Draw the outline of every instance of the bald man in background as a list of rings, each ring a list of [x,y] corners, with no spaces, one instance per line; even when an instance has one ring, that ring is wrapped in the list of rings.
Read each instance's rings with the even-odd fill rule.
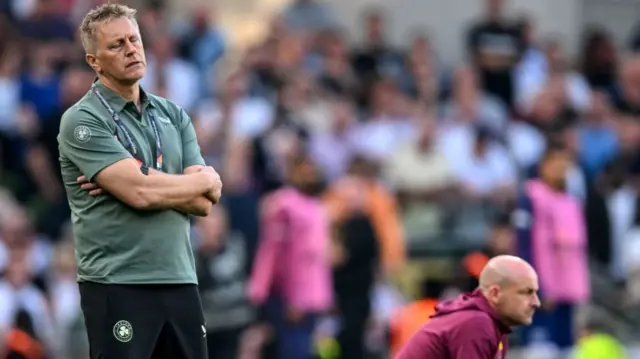
[[[479,288],[470,293],[465,293],[452,300],[439,304],[434,315],[408,342],[394,359],[506,359],[508,346],[507,337],[513,327],[531,324],[535,311],[540,305],[538,294],[538,280],[536,272],[527,262],[515,256],[501,255],[491,259],[480,274]]]

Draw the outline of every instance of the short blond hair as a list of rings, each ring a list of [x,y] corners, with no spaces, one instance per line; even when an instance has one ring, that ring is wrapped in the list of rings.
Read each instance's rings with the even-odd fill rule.
[[[83,47],[86,53],[91,53],[95,51],[96,33],[96,28],[98,24],[121,18],[127,18],[137,25],[136,16],[136,10],[125,5],[108,3],[99,6],[89,11],[82,21],[80,28],[81,39]]]

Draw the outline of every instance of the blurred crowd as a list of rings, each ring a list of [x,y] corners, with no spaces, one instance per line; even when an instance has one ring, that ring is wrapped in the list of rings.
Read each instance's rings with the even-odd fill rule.
[[[459,41],[469,54],[461,67],[439,56],[428,33],[416,31],[400,48],[387,42],[385,11],[366,8],[362,17],[363,43],[352,43],[331,9],[319,0],[296,0],[271,19],[265,39],[233,50],[210,5],[194,9],[187,19],[172,19],[163,0],[136,2],[147,58],[147,73],[141,84],[146,90],[174,101],[191,115],[205,160],[222,174],[225,200],[210,217],[194,220],[193,239],[212,358],[283,358],[269,343],[290,337],[290,347],[326,359],[388,358],[429,316],[437,300],[476,286],[478,273],[491,255],[513,252],[530,260],[539,272],[544,305],[533,329],[515,333],[515,344],[569,350],[581,334],[594,339],[592,348],[618,344],[589,319],[575,330],[575,312],[597,294],[588,289],[595,268],[616,287],[614,301],[629,309],[640,303],[640,206],[637,181],[640,177],[640,69],[640,34],[621,49],[604,29],[586,29],[579,55],[570,59],[561,38],[540,39],[535,18],[508,16],[502,0],[485,0],[484,13],[469,25],[467,36]],[[0,272],[0,358],[88,359],[76,283],[70,215],[59,169],[56,138],[61,114],[86,93],[95,76],[85,62],[76,29],[85,12],[101,0],[0,0]],[[310,318],[305,311],[272,307],[267,269],[290,252],[270,243],[276,210],[285,207],[306,215],[320,209],[288,192],[292,189],[317,198],[322,205],[318,216],[308,216],[289,229],[304,239],[306,227],[326,226],[329,260],[322,262],[334,275],[325,282],[301,263],[296,290],[332,298]],[[322,251],[322,245],[300,249],[310,258]]]

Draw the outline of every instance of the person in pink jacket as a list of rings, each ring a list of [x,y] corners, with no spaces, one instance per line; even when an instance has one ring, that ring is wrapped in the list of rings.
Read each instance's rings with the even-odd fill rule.
[[[266,319],[275,332],[277,357],[281,359],[310,359],[315,316],[331,308],[333,297],[333,288],[331,280],[329,222],[323,205],[315,194],[319,178],[316,168],[309,158],[300,154],[290,162],[289,185],[277,190],[265,201],[261,217],[261,235],[249,285],[249,297],[253,303],[265,309]]]
[[[538,273],[540,282],[540,295],[543,303],[542,310],[537,313],[532,326],[522,332],[525,345],[531,341],[531,329],[536,328],[546,334],[545,340],[555,344],[561,350],[570,349],[574,344],[573,321],[575,306],[588,300],[590,293],[588,269],[586,227],[581,203],[565,190],[566,173],[573,160],[568,150],[560,146],[552,146],[546,151],[539,165],[537,178],[525,182],[513,217],[517,235],[517,254],[532,264]]]

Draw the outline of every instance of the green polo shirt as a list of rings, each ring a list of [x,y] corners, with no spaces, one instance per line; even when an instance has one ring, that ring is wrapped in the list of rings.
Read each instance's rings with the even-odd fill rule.
[[[158,284],[197,283],[193,256],[190,241],[190,222],[188,216],[173,210],[139,211],[108,194],[95,197],[89,196],[76,181],[77,177],[84,175],[91,180],[103,169],[118,161],[133,157],[126,148],[127,141],[124,135],[116,136],[116,124],[97,96],[91,90],[62,116],[58,139],[62,177],[72,213],[71,217],[75,241],[79,281],[126,284]],[[128,102],[97,81],[95,85],[109,104],[119,115],[138,149],[139,157],[150,167],[155,163],[156,145],[153,128],[148,121],[148,112],[153,111],[162,142],[163,156],[163,171],[170,174],[182,174],[184,169],[193,165],[204,165],[193,125],[186,112],[170,101],[141,91],[142,112],[138,111],[134,103]]]

